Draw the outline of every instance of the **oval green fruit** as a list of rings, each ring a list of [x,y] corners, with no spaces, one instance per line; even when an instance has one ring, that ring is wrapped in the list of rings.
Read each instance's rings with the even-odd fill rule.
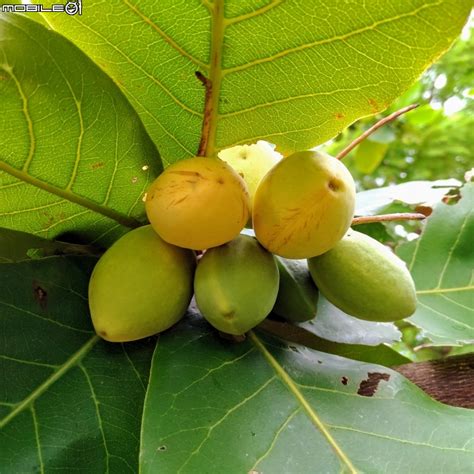
[[[93,325],[98,335],[104,339],[114,342],[122,342],[135,340],[150,336],[168,328],[177,322],[184,314],[192,297],[193,278],[196,261],[194,252],[174,246],[163,241],[149,225],[134,230],[123,236],[108,249],[100,259],[94,269],[89,284],[89,304]]]
[[[338,242],[334,248],[324,254],[309,260],[309,268],[314,281],[323,295],[332,303],[340,309],[348,314],[364,320],[383,322],[394,321],[405,318],[413,314],[416,308],[416,295],[414,283],[405,263],[394,254],[385,246],[374,239],[364,234],[350,230],[342,240]]]
[[[277,257],[277,261],[280,275],[279,289],[277,299],[272,312],[292,322],[303,322],[312,319],[316,316],[319,292],[312,279],[306,261],[304,260],[290,260]]]
[[[260,183],[255,194],[253,210],[253,224],[257,239],[267,250],[282,257],[295,259],[308,258],[322,254],[334,246],[344,235],[351,223],[355,204],[355,186],[352,176],[344,165],[337,159],[317,151],[297,152],[283,159],[267,173]]]
[[[261,322],[271,311],[277,296],[279,280],[279,273],[274,256],[268,252],[252,237],[244,235],[240,235],[225,245],[208,250],[201,259],[198,265],[195,276],[194,287],[197,306],[205,319],[222,332],[235,335],[241,335]]]

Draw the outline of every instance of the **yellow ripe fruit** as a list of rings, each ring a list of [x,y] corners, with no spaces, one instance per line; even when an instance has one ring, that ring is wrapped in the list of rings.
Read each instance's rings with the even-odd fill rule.
[[[251,203],[252,203],[257,188],[261,180],[271,168],[277,164],[281,159],[282,155],[274,150],[274,146],[267,142],[260,140],[256,144],[235,146],[221,151],[218,156],[224,161],[231,165],[234,170],[243,178],[247,185]]]
[[[98,335],[106,340],[114,342],[125,342],[144,338],[165,330],[177,322],[184,315],[193,294],[193,279],[196,262],[195,254],[191,250],[179,248],[163,241],[149,225],[131,231],[123,236],[110,247],[99,260],[94,269],[89,284],[89,304],[93,325]]]
[[[168,167],[152,184],[147,192],[145,205],[148,218],[155,231],[167,242],[185,248],[200,250],[211,248],[228,242],[238,235],[249,218],[250,208],[248,192],[244,181],[229,165],[217,158],[195,157],[180,161]]]
[[[309,258],[322,254],[330,249],[344,236],[352,221],[355,203],[355,186],[352,176],[344,165],[337,159],[317,151],[296,152],[280,161],[261,181],[254,198],[253,215],[253,224],[257,239],[269,251],[285,258],[296,259]]]

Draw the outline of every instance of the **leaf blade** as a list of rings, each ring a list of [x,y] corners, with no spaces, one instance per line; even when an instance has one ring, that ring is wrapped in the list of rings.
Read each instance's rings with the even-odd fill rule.
[[[4,112],[0,118],[0,139],[2,146],[0,166],[2,199],[1,226],[24,230],[49,238],[71,231],[80,234],[83,240],[108,244],[131,227],[137,226],[144,217],[144,209],[141,199],[149,183],[161,169],[161,163],[155,147],[123,95],[109,79],[81,52],[62,37],[25,17],[7,13],[0,15],[0,71],[3,79],[0,83],[0,101]],[[33,49],[35,53],[32,60],[29,54]]]
[[[85,11],[82,19],[75,17],[72,22],[59,15],[51,15],[51,21],[55,28],[74,42],[103,67],[109,75],[123,84],[123,89],[138,112],[153,139],[162,151],[165,164],[196,154],[198,148],[204,109],[204,91],[194,76],[197,70],[213,80],[215,87],[210,114],[208,154],[214,154],[222,148],[263,139],[277,144],[284,153],[310,148],[334,136],[356,119],[382,111],[399,95],[436,59],[444,52],[459,33],[469,13],[470,2],[450,0],[399,2],[383,10],[372,4],[314,1],[305,4],[275,1],[261,6],[251,5],[239,6],[237,2],[194,3],[184,10],[172,2],[160,11],[145,4],[133,5],[128,1],[122,5],[106,6],[94,3],[94,18]],[[142,37],[144,45],[153,44],[153,50],[146,48],[138,53],[134,42],[120,41],[116,30],[132,28],[134,37]],[[158,118],[148,106],[151,102],[172,112]],[[144,97],[137,77],[149,86]],[[103,8],[107,8],[107,23],[99,21]],[[176,27],[175,18],[181,19],[181,31]],[[328,17],[337,17],[339,21],[327,22]],[[158,71],[153,64],[165,63]],[[283,31],[274,25],[287,25]]]
[[[472,212],[472,202],[474,195],[474,185],[468,182],[461,190],[461,200],[453,205],[439,203],[431,214],[421,235],[416,241],[400,246],[397,252],[407,264],[415,281],[419,305],[415,314],[410,318],[414,324],[425,330],[428,336],[437,344],[457,344],[474,340],[473,312],[472,301],[474,291],[472,270],[474,254],[471,241],[474,230],[474,220]]]
[[[252,469],[262,472],[309,472],[319,465],[329,472],[341,472],[340,462],[325,439],[310,421],[301,406],[250,341],[233,345],[220,339],[206,323],[194,317],[162,335],[154,355],[149,387],[145,404],[141,451],[141,471],[145,473],[158,471],[197,472],[211,468],[219,472],[248,472]],[[360,363],[299,347],[293,349],[265,337],[263,343],[312,408],[316,410],[326,427],[357,469],[362,472],[379,471],[382,465],[386,472],[402,472],[410,466],[415,470],[447,466],[462,473],[471,461],[472,451],[468,441],[472,416],[468,410],[445,406],[435,402],[396,372],[376,365]]]
[[[136,472],[138,464],[139,434],[142,409],[154,340],[128,344],[107,344],[94,335],[89,318],[86,297],[89,276],[96,259],[89,257],[49,257],[12,264],[2,264],[0,298],[0,322],[3,337],[0,343],[0,365],[3,378],[0,405],[0,465],[10,472],[62,471],[105,472],[108,466],[111,472]]]

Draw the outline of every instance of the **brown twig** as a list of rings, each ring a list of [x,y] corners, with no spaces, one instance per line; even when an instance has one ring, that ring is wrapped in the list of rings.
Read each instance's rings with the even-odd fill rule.
[[[196,70],[195,74],[198,79],[203,85],[205,88],[205,103],[203,120],[202,125],[201,138],[197,154],[197,156],[205,156],[209,138],[210,124],[211,115],[212,109],[212,82],[200,72]]]
[[[415,220],[422,220],[426,218],[425,214],[417,213],[395,213],[391,214],[377,215],[371,216],[367,216],[355,217],[352,221],[351,225],[355,225],[371,223],[379,222],[392,221]]]
[[[371,127],[354,140],[335,157],[340,160],[342,159],[360,143],[377,130],[386,124],[396,119],[401,115],[406,113],[412,110],[418,106],[418,104],[412,104],[397,111],[381,119]]]

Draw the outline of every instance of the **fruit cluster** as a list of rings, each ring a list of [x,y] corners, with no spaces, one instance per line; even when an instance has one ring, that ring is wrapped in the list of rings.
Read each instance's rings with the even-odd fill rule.
[[[101,258],[94,269],[89,286],[89,304],[95,331],[106,340],[122,342],[143,338],[168,329],[183,316],[194,293],[199,311],[217,329],[227,334],[241,335],[258,324],[272,312],[291,321],[305,321],[315,317],[319,290],[337,307],[358,318],[375,321],[393,321],[410,316],[415,311],[416,299],[413,281],[404,263],[382,244],[365,235],[350,229],[355,207],[355,186],[351,174],[338,159],[316,151],[299,152],[282,159],[268,144],[260,143],[223,150],[218,158],[196,157],[180,161],[168,167],[151,185],[144,200],[150,224],[131,231],[115,243]],[[246,225],[254,227],[255,237],[241,232]]]

